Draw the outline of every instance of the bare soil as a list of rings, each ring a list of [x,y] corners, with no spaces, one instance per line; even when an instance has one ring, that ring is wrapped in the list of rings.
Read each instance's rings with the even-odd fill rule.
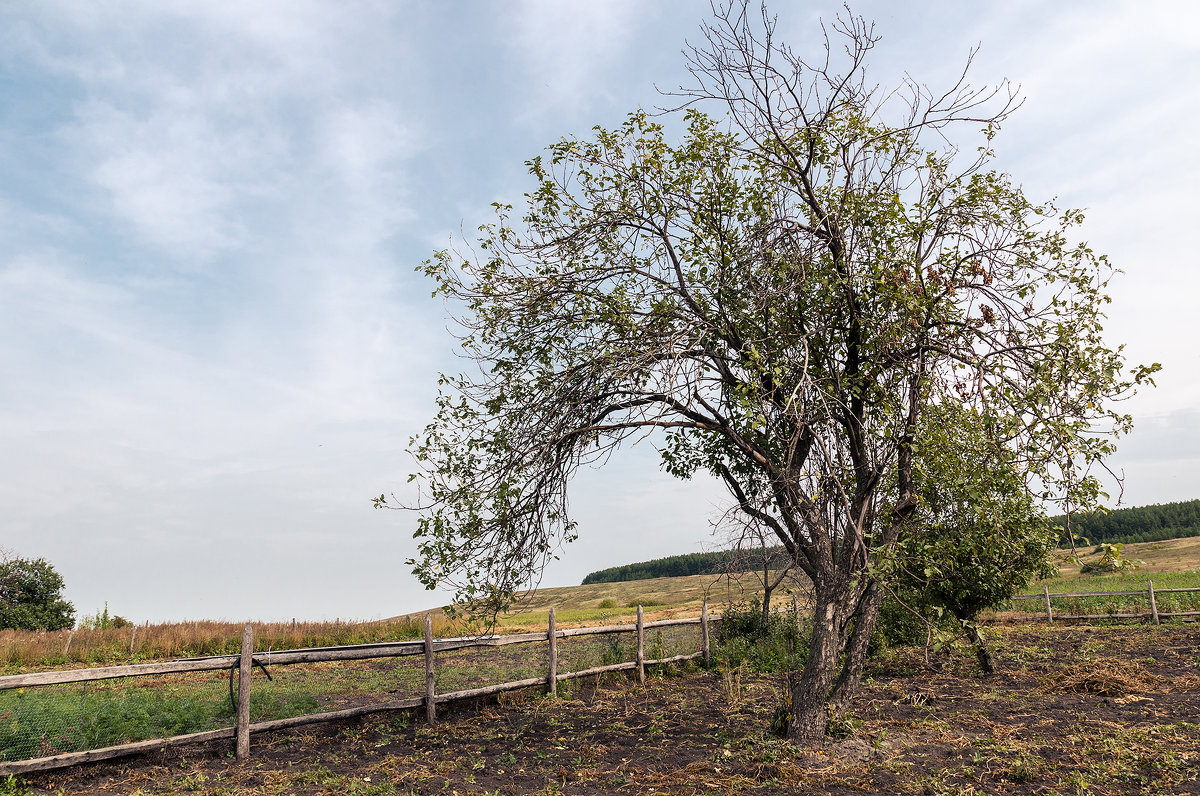
[[[626,679],[578,683],[570,694],[553,699],[530,692],[451,709],[434,728],[412,713],[262,735],[252,739],[252,760],[238,764],[225,744],[168,751],[30,777],[32,793],[211,794],[448,794],[489,793],[838,794],[885,793],[944,794],[1200,794],[1200,626],[1178,625],[1168,627],[1005,627],[990,631],[1002,672],[983,678],[965,651],[895,650],[875,661],[848,718],[836,725],[836,737],[815,748],[796,747],[769,732],[783,693],[784,675],[694,670],[650,678],[645,689]]]

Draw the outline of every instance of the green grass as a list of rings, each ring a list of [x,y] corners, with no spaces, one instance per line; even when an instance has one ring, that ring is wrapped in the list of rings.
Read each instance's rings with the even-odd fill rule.
[[[1161,572],[1139,570],[1100,576],[1070,575],[1040,581],[1026,589],[1026,594],[1039,594],[1047,587],[1052,594],[1061,593],[1136,591],[1140,594],[1097,597],[1052,598],[1051,603],[1054,613],[1062,615],[1137,613],[1149,613],[1148,582],[1153,581],[1156,592],[1156,604],[1160,613],[1169,613],[1200,610],[1200,592],[1180,593],[1158,593],[1164,589],[1200,587],[1200,570]],[[1021,612],[1042,613],[1045,606],[1039,600],[1015,601],[1012,606]]]
[[[18,760],[221,728],[235,724],[226,671],[137,677],[0,691],[0,760]],[[424,688],[424,665],[422,655],[373,660],[268,666],[272,680],[255,671],[251,693],[251,722],[332,711],[351,706],[420,696]],[[438,653],[436,670],[439,693],[547,675],[548,643],[534,642],[501,647]],[[559,671],[564,673],[634,658],[633,633],[615,635],[571,637],[559,641]],[[648,630],[646,640],[647,658],[658,658],[697,651],[700,631],[694,626],[675,626]]]

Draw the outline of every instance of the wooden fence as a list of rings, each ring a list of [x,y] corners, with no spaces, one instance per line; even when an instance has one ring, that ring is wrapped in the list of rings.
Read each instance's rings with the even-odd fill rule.
[[[547,631],[507,635],[433,639],[431,618],[426,615],[423,641],[378,643],[255,653],[252,625],[245,626],[240,655],[228,655],[139,664],[41,672],[0,677],[0,690],[86,682],[134,676],[225,670],[238,671],[236,726],[16,761],[0,762],[0,776],[52,769],[156,750],[179,745],[233,738],[238,760],[249,758],[251,734],[396,710],[424,708],[428,722],[436,723],[437,705],[542,685],[555,695],[560,681],[610,672],[636,670],[639,684],[644,684],[646,666],[710,658],[710,623],[721,617],[710,618],[706,602],[702,605],[701,617],[645,621],[641,605],[637,608],[637,624],[557,629],[554,608],[549,611]],[[260,722],[250,723],[251,670],[255,666],[359,660],[424,655],[425,679],[423,696]],[[503,646],[548,640],[547,675],[443,693],[435,691],[436,652]],[[636,659],[569,672],[558,672],[558,639],[574,636],[598,635],[636,632]],[[700,649],[696,652],[655,659],[646,659],[645,630],[680,625],[700,625]]]
[[[1148,619],[1157,625],[1162,617],[1177,617],[1200,616],[1200,611],[1159,612],[1155,595],[1173,593],[1189,593],[1200,592],[1200,588],[1155,589],[1152,581],[1148,581],[1147,590],[1089,593],[1050,593],[1046,585],[1042,594],[1022,595],[1014,596],[1011,600],[1038,600],[1044,603],[1044,614],[1040,613],[1024,618],[1031,621],[1044,620],[1052,624],[1055,619],[1065,620],[1112,619]],[[1054,615],[1052,600],[1057,599],[1118,597],[1116,596],[1146,596],[1149,611],[1145,613],[1071,614]]]

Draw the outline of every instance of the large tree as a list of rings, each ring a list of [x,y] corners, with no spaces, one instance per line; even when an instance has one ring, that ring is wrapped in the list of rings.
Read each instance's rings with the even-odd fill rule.
[[[616,130],[596,129],[593,138],[563,140],[527,164],[536,182],[521,216],[498,204],[498,221],[482,227],[477,243],[439,252],[423,266],[461,325],[461,349],[479,371],[442,377],[437,417],[413,442],[420,489],[416,573],[428,584],[457,585],[459,597],[492,611],[505,605],[577,531],[568,511],[567,484],[580,464],[602,461],[633,436],[655,434],[668,472],[684,478],[703,470],[723,481],[740,509],[773,532],[814,586],[810,654],[793,691],[792,738],[823,738],[830,714],[844,709],[858,682],[883,593],[879,575],[912,525],[920,491],[913,453],[929,408],[951,403],[1009,419],[1004,440],[1030,489],[1052,497],[1067,483],[1079,494],[1096,490],[1078,471],[1104,456],[1130,419],[1108,407],[1148,371],[1125,374],[1121,356],[1100,337],[1110,266],[1071,235],[1082,215],[1029,201],[1009,176],[990,168],[992,137],[1015,103],[1004,87],[976,91],[963,80],[941,92],[908,81],[886,93],[866,82],[863,66],[877,38],[859,17],[838,20],[822,58],[809,62],[775,40],[773,18],[739,5],[719,12],[690,56],[695,85],[680,92],[681,108],[662,121],[638,111]]]
[[[62,597],[63,578],[45,558],[20,558],[0,548],[0,629],[57,630],[73,627],[75,610],[73,605]]]

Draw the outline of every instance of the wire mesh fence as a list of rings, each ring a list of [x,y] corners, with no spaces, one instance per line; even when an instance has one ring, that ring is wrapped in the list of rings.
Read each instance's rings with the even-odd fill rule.
[[[547,677],[548,669],[548,641],[532,641],[523,643],[494,647],[471,648],[436,653],[435,686],[438,693],[452,692],[530,678]]]
[[[247,634],[242,660],[255,664],[247,686],[252,696],[248,718],[238,721],[238,657],[230,656],[0,677],[0,774],[110,757],[154,741],[187,740],[196,733],[227,738],[255,727],[270,728],[373,710],[427,704],[426,677],[432,673],[436,701],[459,698],[472,689],[495,690],[550,682],[552,650],[547,630],[514,636],[433,640],[432,668],[428,670],[423,642],[404,642],[253,653],[252,635]],[[555,658],[559,679],[603,666],[629,668],[638,662],[638,633],[630,627],[612,628],[580,628],[556,633]],[[704,638],[699,619],[651,622],[644,628],[641,660],[650,662],[700,654]]]
[[[234,713],[228,694],[228,678],[226,672],[191,672],[143,677],[125,677],[89,682],[22,688],[0,691],[0,759],[10,761],[49,756],[233,726]]]

